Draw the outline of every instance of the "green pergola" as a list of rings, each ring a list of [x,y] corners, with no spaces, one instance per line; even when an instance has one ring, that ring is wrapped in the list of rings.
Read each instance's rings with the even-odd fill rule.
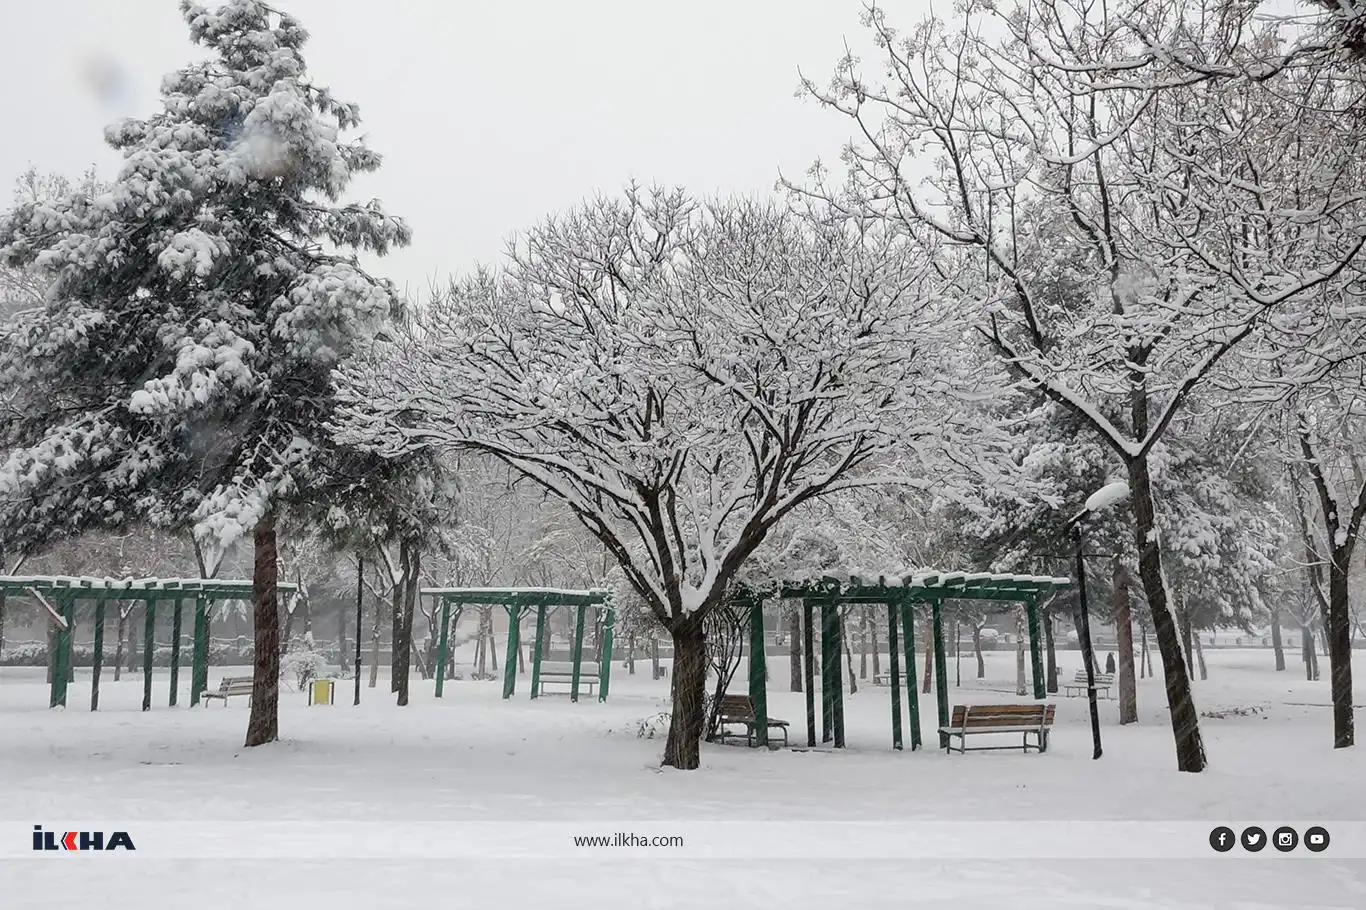
[[[849,603],[881,603],[887,608],[893,749],[903,749],[899,646],[904,643],[908,708],[912,751],[922,746],[912,609],[920,604],[931,606],[938,728],[950,721],[941,605],[948,600],[990,600],[1025,604],[1030,644],[1033,698],[1046,698],[1038,609],[1039,601],[1051,592],[1070,585],[1070,578],[988,573],[944,573],[927,571],[896,578],[881,576],[875,581],[853,576],[846,579],[827,576],[814,580],[786,581],[771,588],[741,588],[732,596],[736,602],[748,604],[750,633],[749,694],[754,707],[758,743],[768,745],[763,603],[766,598],[801,599],[804,607],[803,624],[807,736],[808,747],[816,746],[814,675],[814,609],[820,606],[822,651],[822,740],[842,749],[845,745],[841,665],[843,652],[837,607]],[[898,636],[898,624],[905,634]]]
[[[443,697],[452,609],[457,622],[465,605],[502,605],[508,613],[507,646],[503,684],[503,699],[511,698],[515,691],[521,620],[532,608],[536,610],[536,629],[533,643],[531,699],[539,696],[543,640],[547,613],[550,608],[566,606],[576,608],[572,658],[571,701],[578,702],[586,608],[600,604],[606,608],[599,666],[599,701],[605,701],[608,695],[615,615],[610,603],[611,591],[596,589],[574,590],[544,588],[422,588],[420,594],[439,601],[441,612],[435,690],[435,697]]]
[[[76,600],[95,600],[91,711],[98,710],[106,602],[140,600],[145,602],[143,665],[143,711],[151,709],[156,602],[173,601],[173,625],[169,706],[177,705],[183,604],[186,599],[194,599],[195,607],[192,654],[191,705],[198,705],[207,686],[209,632],[208,627],[209,603],[219,600],[250,600],[252,589],[251,580],[127,578],[80,576],[0,576],[0,595],[36,593],[53,596],[58,610],[50,618],[57,631],[54,639],[50,707],[65,707],[74,642]],[[279,583],[276,589],[284,594],[295,591],[295,584]]]

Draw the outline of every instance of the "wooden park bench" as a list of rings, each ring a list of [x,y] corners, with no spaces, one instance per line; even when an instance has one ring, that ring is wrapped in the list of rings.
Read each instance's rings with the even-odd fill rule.
[[[726,725],[743,725],[746,730],[746,744],[754,747],[757,731],[757,719],[752,701],[748,695],[723,695],[717,717],[717,739],[723,741],[730,735],[726,729]],[[784,746],[788,745],[787,721],[769,717],[766,724],[770,731],[776,730],[781,731]]]
[[[564,685],[566,694],[572,694],[573,676],[573,662],[543,661],[540,666],[537,695],[545,694],[547,684]],[[580,666],[580,691],[592,696],[599,681],[600,668],[598,663],[583,662]]]
[[[953,738],[957,737],[959,741],[957,752],[1012,749],[1015,746],[981,746],[968,750],[965,739],[970,735],[981,734],[1017,733],[1022,735],[1022,751],[1028,752],[1032,748],[1043,753],[1047,749],[1049,729],[1054,721],[1055,706],[1051,704],[1026,704],[1022,705],[990,705],[954,706],[949,724],[940,728],[940,733],[948,735],[945,743],[948,753],[954,751]],[[1034,745],[1028,741],[1032,733],[1037,738]]]
[[[255,683],[253,677],[224,677],[221,681],[217,691],[205,691],[201,697],[206,706],[208,701],[215,698],[223,700],[225,704],[227,699],[234,696],[246,696],[250,701]]]
[[[891,682],[891,678],[889,673],[883,672],[881,673],[875,673],[872,678],[872,684],[875,686],[890,686]]]
[[[1084,667],[1076,673],[1073,684],[1064,684],[1064,692],[1065,696],[1071,697],[1075,689],[1078,696],[1086,693],[1088,684],[1086,671]],[[1094,677],[1096,689],[1099,691],[1104,690],[1106,697],[1109,698],[1109,690],[1114,684],[1114,674],[1104,673],[1095,673]]]

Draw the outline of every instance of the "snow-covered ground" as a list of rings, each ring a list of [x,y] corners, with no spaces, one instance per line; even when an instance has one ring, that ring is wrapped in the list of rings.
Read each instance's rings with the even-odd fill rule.
[[[102,684],[101,711],[88,713],[89,674],[79,672],[65,712],[49,711],[40,669],[0,668],[0,830],[0,908],[188,908],[363,907],[379,910],[429,902],[460,908],[496,903],[531,908],[767,907],[922,906],[1155,910],[1174,908],[1366,908],[1366,863],[1345,830],[1366,821],[1366,761],[1360,749],[1332,751],[1326,682],[1305,682],[1296,671],[1272,672],[1269,651],[1210,650],[1211,679],[1196,686],[1200,711],[1226,714],[1203,720],[1211,768],[1201,775],[1177,774],[1158,680],[1140,682],[1140,724],[1120,729],[1115,702],[1103,702],[1105,758],[1093,763],[1085,700],[1060,698],[1057,726],[1047,755],[1002,752],[947,756],[934,748],[932,696],[922,696],[926,751],[891,752],[888,689],[869,686],[845,699],[849,749],[842,752],[773,752],[709,745],[700,773],[660,771],[661,741],[639,738],[639,723],[661,709],[668,685],[615,668],[610,701],[527,700],[525,689],[505,703],[497,683],[456,681],[435,701],[430,683],[415,682],[414,705],[393,707],[386,685],[363,690],[360,708],[350,705],[350,682],[340,683],[337,706],[309,708],[302,693],[283,694],[280,744],[241,749],[247,711],[244,700],[207,709],[167,708],[165,671],[156,677],[154,711],[141,713],[141,676]],[[159,858],[151,853],[22,856],[35,823],[54,830],[80,821],[132,832],[170,822],[246,827],[273,820],[380,825],[400,838],[434,823],[486,826],[491,838],[548,821],[585,834],[612,833],[633,822],[654,832],[706,830],[706,821],[779,822],[755,831],[787,834],[791,849],[763,859],[741,848],[735,858],[681,858],[599,848],[540,852],[530,843],[527,858],[460,856],[414,859],[346,857],[243,859]],[[979,857],[918,859],[910,836],[904,858],[826,859],[799,844],[804,832],[831,830],[834,822],[897,822],[904,833],[950,821],[1030,833],[1019,822],[1073,823],[1079,831],[1114,831],[1110,853],[1121,857],[1134,822],[1178,823],[1202,833],[1217,824],[1325,824],[1339,855],[1214,855],[1202,834],[1191,839],[1188,859],[1148,859],[1152,846],[1135,841],[1133,858],[994,859],[986,846]],[[950,689],[953,702],[1013,701],[1014,653],[989,652],[987,678]],[[785,661],[771,661],[770,711],[794,723],[793,739],[803,739],[803,695],[787,692]],[[1076,652],[1063,652],[1064,679],[1080,666]],[[232,670],[212,669],[211,686]]]

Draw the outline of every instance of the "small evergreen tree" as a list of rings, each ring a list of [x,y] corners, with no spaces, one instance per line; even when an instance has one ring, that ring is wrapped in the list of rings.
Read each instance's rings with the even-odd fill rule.
[[[0,343],[0,396],[16,404],[0,439],[7,451],[0,472],[0,540],[49,541],[97,526],[119,526],[143,516],[167,525],[191,525],[200,542],[220,550],[251,534],[254,544],[255,681],[247,746],[276,739],[279,663],[276,581],[276,517],[282,509],[308,499],[319,467],[333,446],[324,427],[333,407],[331,372],[356,344],[390,317],[397,300],[390,284],[366,275],[353,255],[330,251],[364,249],[381,254],[410,240],[409,228],[372,203],[338,203],[353,174],[376,170],[381,158],[359,141],[343,141],[341,134],[359,124],[358,109],[309,82],[301,51],[308,35],[296,20],[256,0],[231,0],[213,12],[186,0],[180,5],[192,39],[212,53],[162,81],[163,110],[145,120],[124,120],[106,130],[106,140],[124,155],[124,165],[109,191],[24,203],[0,220],[0,266],[38,269],[51,281],[45,308],[21,314]]]

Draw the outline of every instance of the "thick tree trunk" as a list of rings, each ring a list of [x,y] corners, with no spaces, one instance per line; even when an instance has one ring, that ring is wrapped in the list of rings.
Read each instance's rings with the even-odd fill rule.
[[[1135,527],[1136,544],[1139,554],[1139,574],[1150,610],[1164,670],[1164,681],[1170,714],[1179,770],[1193,773],[1203,771],[1207,762],[1199,727],[1198,715],[1193,698],[1187,665],[1183,658],[1178,630],[1170,609],[1167,588],[1162,566],[1151,481],[1146,459],[1137,459],[1129,464],[1130,501]]]
[[[1351,657],[1351,619],[1348,596],[1350,549],[1336,546],[1329,567],[1329,624],[1326,635],[1329,647],[1330,677],[1334,719],[1334,748],[1344,748],[1354,746],[1353,687]]]
[[[295,609],[285,608],[284,615],[283,630],[280,636],[280,653],[282,659],[288,655],[295,617]]]
[[[1137,722],[1135,662],[1128,572],[1122,560],[1115,559],[1113,584],[1113,607],[1116,629],[1116,642],[1119,654],[1118,679],[1120,725]]]
[[[1315,665],[1315,661],[1312,630],[1308,624],[1302,624],[1301,629],[1301,656],[1307,681],[1314,681],[1317,677],[1317,669]]]
[[[797,607],[789,605],[787,613],[789,620],[788,624],[789,632],[789,676],[791,692],[803,692],[802,651],[802,636],[801,623]]]
[[[1286,667],[1285,656],[1280,625],[1281,619],[1279,608],[1271,610],[1271,639],[1274,651],[1276,671],[1284,671]]]
[[[662,764],[682,770],[696,770],[700,764],[700,744],[704,730],[705,687],[709,666],[705,634],[701,617],[696,614],[672,624],[671,633],[674,649],[672,680],[672,715]]]
[[[985,667],[981,633],[982,631],[982,626],[975,622],[973,623],[972,638],[976,663],[976,678],[980,680],[985,678]]]
[[[267,512],[254,528],[253,615],[255,624],[254,681],[245,746],[250,747],[269,743],[278,739],[278,702],[280,674],[278,582],[278,552],[274,514]]]
[[[659,679],[661,676],[661,671],[659,649],[659,642],[657,637],[652,636],[650,649],[652,669],[652,679]]]

